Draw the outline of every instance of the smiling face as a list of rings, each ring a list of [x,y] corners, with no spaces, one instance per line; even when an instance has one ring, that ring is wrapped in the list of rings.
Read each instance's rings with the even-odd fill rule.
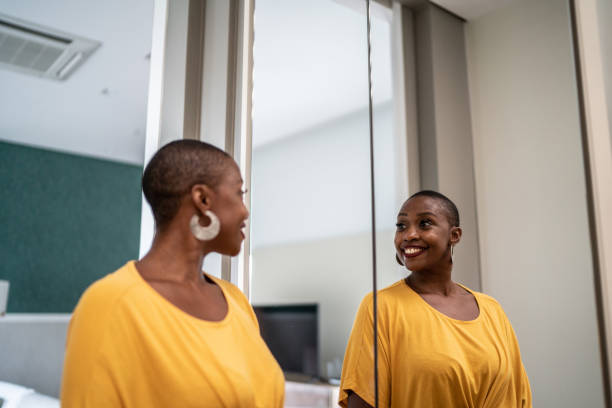
[[[450,225],[448,212],[443,205],[440,199],[427,196],[417,196],[406,201],[400,210],[397,220],[397,227],[394,241],[398,258],[410,271],[417,272],[451,267],[450,251],[451,245],[455,245],[459,241],[461,234],[461,228]]]

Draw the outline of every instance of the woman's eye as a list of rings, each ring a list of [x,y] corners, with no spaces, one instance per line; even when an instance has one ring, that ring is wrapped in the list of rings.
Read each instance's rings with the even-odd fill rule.
[[[405,227],[405,225],[401,223],[397,223],[396,226],[397,230],[400,231],[404,229]]]
[[[432,224],[431,220],[427,219],[425,219],[420,221],[420,226],[423,227],[428,227],[432,225]]]

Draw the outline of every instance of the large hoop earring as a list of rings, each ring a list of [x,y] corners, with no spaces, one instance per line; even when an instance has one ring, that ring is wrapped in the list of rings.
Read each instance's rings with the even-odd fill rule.
[[[454,250],[454,245],[451,245],[450,251],[451,253],[451,262],[453,262]]]
[[[206,210],[203,214],[210,218],[210,224],[205,227],[199,224],[200,217],[195,213],[190,220],[190,228],[192,233],[198,240],[203,241],[208,241],[213,239],[219,234],[220,228],[220,223],[218,218],[211,210]]]

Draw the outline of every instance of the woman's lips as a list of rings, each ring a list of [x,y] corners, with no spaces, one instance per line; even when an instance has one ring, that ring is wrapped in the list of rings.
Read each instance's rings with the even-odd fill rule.
[[[426,248],[420,247],[408,247],[403,250],[405,259],[406,258],[412,258],[416,257],[425,252]]]

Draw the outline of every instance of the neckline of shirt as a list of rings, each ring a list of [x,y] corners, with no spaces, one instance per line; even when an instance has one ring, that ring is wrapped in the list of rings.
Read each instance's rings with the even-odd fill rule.
[[[135,266],[135,261],[133,260],[128,262],[128,268],[130,272],[147,291],[159,302],[165,305],[176,314],[183,317],[184,319],[193,321],[197,324],[220,327],[225,325],[229,322],[233,308],[226,290],[216,277],[210,275],[203,272],[202,273],[216,284],[221,290],[227,304],[228,309],[226,314],[222,320],[214,321],[201,319],[190,314],[184,311],[164,297],[151,286],[140,274]]]
[[[407,290],[413,295],[417,297],[419,302],[435,314],[444,318],[454,323],[462,324],[473,324],[479,322],[483,313],[482,310],[481,302],[476,293],[463,285],[459,283],[456,284],[471,294],[474,298],[477,304],[478,310],[479,312],[477,317],[471,320],[464,320],[456,319],[445,314],[440,311],[431,305],[418,293],[411,287],[408,284],[404,278],[400,281]]]

